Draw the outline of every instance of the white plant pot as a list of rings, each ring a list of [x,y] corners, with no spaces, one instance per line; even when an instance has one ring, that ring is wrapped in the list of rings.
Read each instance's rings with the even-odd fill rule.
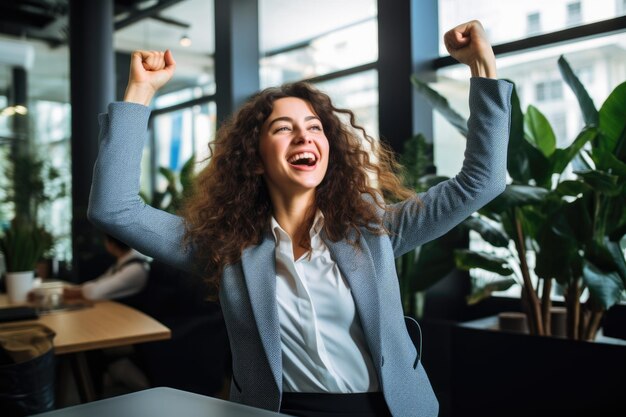
[[[19,272],[5,272],[5,281],[9,302],[15,304],[23,303],[27,301],[27,295],[34,285],[34,271],[23,271]]]

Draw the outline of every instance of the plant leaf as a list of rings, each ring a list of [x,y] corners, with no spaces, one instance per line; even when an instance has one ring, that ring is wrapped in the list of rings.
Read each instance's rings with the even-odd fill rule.
[[[416,261],[414,265],[415,269],[409,272],[411,278],[411,284],[410,288],[412,292],[425,290],[450,273],[454,268],[454,249],[463,247],[467,245],[467,233],[461,228],[457,226],[441,237],[425,244],[420,247]]]
[[[593,236],[593,224],[592,217],[587,206],[589,200],[585,198],[579,198],[570,203],[566,203],[562,205],[560,210],[556,211],[551,218],[552,230],[558,235],[566,239],[572,240],[582,243],[590,241]]]
[[[561,55],[558,60],[558,66],[564,80],[572,90],[578,101],[586,126],[593,125],[598,126],[599,120],[599,114],[592,100],[587,91],[578,78],[572,70],[569,64],[563,56]]]
[[[192,187],[193,180],[195,176],[194,172],[195,164],[195,154],[192,154],[191,156],[185,163],[181,169],[179,176],[182,189],[182,193],[185,198],[189,194]]]
[[[624,290],[624,285],[617,272],[604,272],[589,261],[585,261],[583,269],[583,281],[589,290],[590,297],[606,310],[620,301]]]
[[[516,91],[514,82],[511,98],[511,115],[510,134],[507,153],[507,169],[510,176],[517,182],[526,183],[531,179],[531,175],[530,162],[528,156],[527,147],[533,148],[524,137],[524,116],[521,109],[519,98]]]
[[[584,181],[594,189],[594,191],[611,196],[618,195],[622,189],[617,185],[618,177],[616,176],[599,171],[594,170],[592,171],[575,171],[576,174],[583,178]]]
[[[573,196],[575,197],[593,190],[589,185],[581,181],[575,180],[567,180],[559,183],[555,190],[556,193],[561,196]]]
[[[461,223],[461,225],[479,233],[483,239],[495,247],[507,247],[509,242],[509,237],[499,225],[493,225],[478,216],[471,216]]]
[[[433,144],[428,142],[422,134],[416,134],[404,143],[402,154],[400,156],[400,162],[403,168],[402,175],[404,185],[419,192],[425,190],[430,187],[422,184],[423,178],[431,173],[437,171],[432,163],[433,157]]]
[[[557,148],[551,156],[550,160],[552,167],[551,172],[561,174],[566,167],[579,152],[586,143],[595,139],[598,134],[597,128],[593,127],[586,127],[580,132],[575,140],[568,147],[563,149]]]
[[[543,188],[526,185],[507,185],[505,191],[489,203],[485,208],[489,211],[497,213],[501,213],[511,208],[521,206],[541,203],[545,197],[549,194],[549,191]]]
[[[434,90],[427,83],[420,81],[415,75],[411,75],[411,81],[416,89],[426,100],[432,108],[436,110],[452,125],[465,137],[467,137],[468,131],[466,119],[462,117],[459,113],[452,109],[447,99]]]
[[[622,280],[622,285],[626,288],[626,261],[624,257],[624,254],[619,244],[619,243],[608,240],[610,239],[605,239],[605,245],[607,250],[610,254],[613,260],[616,269],[618,273]]]
[[[465,249],[459,249],[454,251],[454,257],[457,268],[464,270],[469,270],[475,268],[486,270],[503,276],[507,276],[513,274],[513,271],[509,265],[507,260],[485,252],[477,252]]]
[[[621,161],[611,152],[605,149],[601,148],[597,148],[593,150],[592,159],[596,165],[597,169],[604,171],[608,171],[609,174],[615,174],[623,178],[626,178],[626,163]]]
[[[599,126],[604,136],[602,141],[600,141],[600,146],[612,152],[616,150],[619,139],[623,135],[626,128],[626,82],[623,82],[614,89],[603,104],[599,112]],[[618,159],[623,160],[624,155],[620,154]],[[621,150],[622,154],[626,150]]]
[[[548,120],[536,107],[529,105],[524,118],[524,131],[526,139],[538,149],[541,151],[544,156],[549,157],[553,154],[556,148],[556,138],[553,130]]]
[[[504,291],[508,289],[512,286],[516,284],[515,279],[511,278],[502,278],[500,279],[496,279],[487,283],[487,284],[480,286],[474,287],[471,294],[467,298],[467,302],[469,305],[473,305],[491,296],[493,292]]]

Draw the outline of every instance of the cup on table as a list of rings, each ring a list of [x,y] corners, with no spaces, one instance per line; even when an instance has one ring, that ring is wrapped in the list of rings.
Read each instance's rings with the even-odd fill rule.
[[[64,297],[64,284],[60,282],[46,282],[33,289],[31,292],[31,300],[36,307],[41,310],[51,310],[59,308],[63,305]]]

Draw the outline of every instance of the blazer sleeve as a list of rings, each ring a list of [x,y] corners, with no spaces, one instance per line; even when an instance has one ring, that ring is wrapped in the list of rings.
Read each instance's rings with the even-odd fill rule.
[[[395,256],[399,256],[423,244],[444,234],[504,191],[506,184],[506,161],[510,124],[512,83],[502,80],[474,77],[470,81],[468,135],[462,170],[454,177],[441,183],[418,195],[418,199],[411,199],[392,205],[392,209],[385,214],[385,225],[390,232],[390,236]]]
[[[148,107],[134,103],[117,102],[109,104],[108,113],[100,115],[99,153],[95,164],[87,214],[90,221],[100,229],[124,242],[141,253],[188,271],[193,270],[192,252],[183,246],[184,226],[182,218],[147,205],[139,196],[141,161],[150,112]]]

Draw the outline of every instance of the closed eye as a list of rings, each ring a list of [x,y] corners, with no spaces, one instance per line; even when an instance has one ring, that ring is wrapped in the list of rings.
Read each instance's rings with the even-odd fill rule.
[[[280,127],[279,127],[273,132],[276,133],[283,131],[289,131],[290,129],[290,127],[286,126],[282,126]]]

